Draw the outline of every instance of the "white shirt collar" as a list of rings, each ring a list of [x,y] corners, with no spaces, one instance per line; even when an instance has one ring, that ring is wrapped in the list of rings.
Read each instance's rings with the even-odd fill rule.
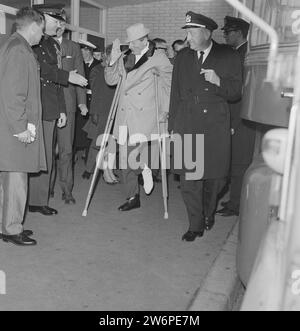
[[[57,38],[58,43],[61,44],[63,39],[62,35],[61,37]]]
[[[135,63],[136,63],[140,60],[142,56],[148,52],[149,48],[149,41],[146,46],[142,51],[141,54],[137,55],[136,54],[136,59]]]
[[[212,41],[210,45],[206,50],[202,51],[204,52],[203,59],[203,63],[204,63],[212,48],[213,44],[213,43]],[[197,51],[198,58],[199,60],[201,53],[200,55],[201,51]]]
[[[90,61],[86,62],[86,66],[87,64],[89,68],[91,65],[94,61],[93,57]]]

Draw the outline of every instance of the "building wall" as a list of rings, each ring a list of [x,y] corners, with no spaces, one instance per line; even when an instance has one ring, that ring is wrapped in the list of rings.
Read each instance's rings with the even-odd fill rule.
[[[175,39],[185,39],[185,32],[180,28],[184,25],[185,19],[185,13],[190,10],[203,14],[212,18],[218,23],[220,28],[223,26],[223,20],[224,16],[233,14],[233,9],[223,0],[201,0],[201,2],[180,0],[164,0],[164,1],[148,3],[137,5],[115,7],[108,10],[107,25],[107,44],[118,38],[123,42],[126,38],[126,28],[132,24],[140,22],[144,23],[151,31],[150,38],[159,37],[165,39],[170,45]],[[214,39],[218,42],[224,42],[221,30],[217,30],[214,34]]]

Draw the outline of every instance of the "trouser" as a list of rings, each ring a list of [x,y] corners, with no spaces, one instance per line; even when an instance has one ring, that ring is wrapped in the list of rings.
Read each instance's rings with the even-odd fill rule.
[[[28,183],[28,174],[20,172],[0,172],[0,232],[7,235],[15,235],[20,234],[23,230],[22,224],[24,220],[25,208],[27,199]]]
[[[49,201],[50,180],[53,162],[53,144],[54,130],[56,121],[43,121],[44,137],[45,149],[47,165],[47,171],[42,171],[37,174],[30,174],[29,181],[29,205],[38,206],[47,206]]]
[[[211,179],[195,181],[185,179],[185,174],[180,177],[180,186],[183,199],[187,210],[189,222],[190,223],[189,230],[196,232],[204,231],[205,227],[205,217],[213,217],[215,214],[217,206],[217,201],[218,195],[225,183],[225,179]]]
[[[128,199],[134,196],[139,193],[138,177],[141,173],[145,165],[152,169],[158,169],[159,165],[159,146],[157,140],[152,142],[143,143],[138,146],[119,145],[120,161],[120,167],[122,176],[121,179],[125,196]]]
[[[73,146],[75,127],[75,113],[67,113],[67,123],[65,127],[57,129],[57,140],[59,153],[58,168],[59,178],[60,184],[62,191],[67,195],[65,196],[71,195],[73,188],[74,183],[73,170]]]

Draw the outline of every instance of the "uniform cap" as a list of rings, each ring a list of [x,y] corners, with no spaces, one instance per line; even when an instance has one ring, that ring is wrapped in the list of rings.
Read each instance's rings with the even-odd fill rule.
[[[201,14],[198,14],[191,11],[190,11],[186,13],[186,19],[185,26],[181,28],[184,28],[182,29],[195,28],[201,28],[199,27],[205,28],[211,31],[216,30],[218,27],[217,23],[213,20],[212,19]]]

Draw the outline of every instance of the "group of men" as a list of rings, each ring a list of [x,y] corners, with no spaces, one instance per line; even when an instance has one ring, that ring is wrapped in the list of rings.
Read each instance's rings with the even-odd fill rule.
[[[140,207],[138,175],[143,174],[145,192],[150,195],[153,185],[150,166],[159,164],[159,142],[157,138],[161,126],[166,127],[167,121],[169,133],[182,137],[183,145],[187,135],[192,137],[191,152],[193,158],[197,153],[198,135],[204,136],[204,169],[200,177],[189,178],[190,169],[185,164],[179,169],[174,166],[174,172],[180,175],[182,196],[186,206],[190,225],[182,240],[193,241],[213,227],[219,193],[225,184],[230,167],[234,136],[243,130],[243,124],[239,117],[242,81],[242,59],[233,48],[245,47],[249,24],[243,20],[230,17],[225,18],[224,34],[232,47],[215,43],[212,38],[213,31],[218,28],[216,22],[203,15],[188,11],[184,26],[189,46],[179,51],[172,66],[165,53],[158,51],[149,37],[150,32],[141,22],[127,28],[128,52],[121,52],[119,43],[115,42],[112,51],[110,61],[105,69],[106,84],[113,86],[121,80],[116,117],[114,121],[113,136],[119,146],[122,179],[126,200],[118,209],[123,212]],[[87,81],[83,76],[83,62],[75,64],[79,48],[75,43],[62,39],[66,19],[62,7],[54,8],[44,5],[38,5],[33,8],[24,8],[19,11],[16,18],[17,31],[0,48],[0,59],[1,82],[0,89],[0,148],[1,152],[0,167],[0,220],[3,240],[19,245],[35,245],[36,241],[31,238],[32,231],[23,229],[23,225],[27,195],[27,176],[30,172],[28,201],[30,212],[38,212],[48,216],[57,214],[56,210],[48,206],[53,155],[53,141],[56,125],[59,154],[59,176],[62,189],[62,199],[69,203],[75,203],[72,193],[73,182],[72,163],[72,146],[74,135],[76,100],[82,113],[87,114],[85,89]],[[232,176],[241,176],[250,162],[251,156],[245,161],[238,156],[236,160],[238,171],[234,174],[233,161],[231,166]],[[229,201],[221,212],[225,217],[234,210]],[[230,111],[238,118],[236,128],[231,127]],[[134,155],[139,167],[133,167],[130,158]],[[229,36],[236,33],[235,45],[229,41]],[[151,150],[151,165],[148,160],[149,150]],[[245,143],[250,145],[245,134]],[[175,149],[174,153],[183,152]]]

